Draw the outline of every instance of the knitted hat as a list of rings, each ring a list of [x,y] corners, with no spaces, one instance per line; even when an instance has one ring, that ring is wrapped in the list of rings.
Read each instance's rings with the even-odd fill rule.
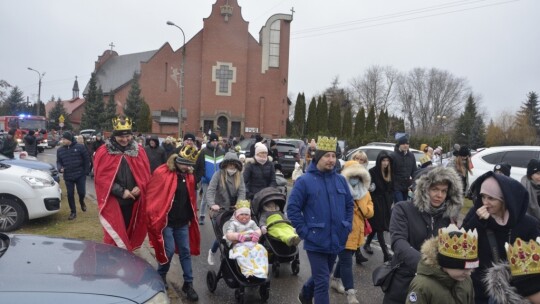
[[[528,178],[531,178],[532,175],[540,171],[540,160],[536,159],[531,159],[528,164],[527,167],[527,174],[526,174]]]
[[[184,141],[190,139],[194,141],[196,140],[195,136],[194,135],[190,133],[186,133],[183,138]]]
[[[504,202],[504,197],[501,189],[497,181],[494,177],[490,177],[486,179],[485,179],[481,186],[480,193],[481,194],[485,194]]]
[[[211,133],[213,134],[210,134],[209,138],[209,142],[215,141],[219,140],[219,138],[217,134],[215,133]]]
[[[175,159],[175,163],[180,164],[191,166],[194,166],[198,156],[199,151],[195,148],[191,147],[190,145],[186,145],[179,151],[178,155]]]
[[[450,224],[450,226],[439,229],[438,238],[438,246],[437,261],[441,267],[453,269],[473,269],[479,267],[478,250],[478,237],[476,229],[467,231],[463,229],[459,229],[454,224]]]
[[[493,170],[494,172],[499,171],[506,176],[510,177],[511,165],[505,162],[503,162],[496,165],[495,166]]]
[[[441,155],[442,151],[442,148],[440,147],[436,147],[438,148],[434,149],[433,154],[440,155]]]
[[[256,155],[261,152],[268,152],[268,150],[266,146],[264,144],[260,143],[256,143],[255,146],[255,155]]]
[[[400,137],[397,141],[398,145],[409,144],[409,138],[407,136],[404,136]]]
[[[458,152],[458,155],[463,157],[468,156],[470,156],[471,155],[470,150],[467,146],[461,146]]]
[[[518,238],[515,239],[513,246],[506,242],[505,247],[512,278],[510,284],[515,287],[521,296],[526,297],[536,293],[540,291],[540,262],[539,258],[540,254],[540,237],[536,237],[536,241],[532,238],[528,243]]]
[[[74,136],[70,133],[72,132],[66,131],[65,131],[62,136],[63,139],[66,139],[72,142],[74,142],[75,141]]]

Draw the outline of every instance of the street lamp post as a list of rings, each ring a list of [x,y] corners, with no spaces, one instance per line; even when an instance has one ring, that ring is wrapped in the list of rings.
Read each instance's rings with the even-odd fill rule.
[[[40,107],[41,99],[40,101],[41,88],[42,78],[45,74],[45,72],[41,73],[38,71],[29,67],[26,69],[33,71],[37,73],[39,78],[38,89],[38,94],[37,109],[36,113],[38,117],[40,114]]]
[[[171,21],[167,21],[166,24],[169,25],[176,27],[181,31],[183,37],[182,54],[182,60],[180,72],[181,76],[180,83],[180,89],[181,89],[179,106],[178,115],[178,137],[180,138],[183,136],[182,131],[182,121],[183,123],[182,111],[184,100],[184,76],[185,54],[185,35],[183,29]]]

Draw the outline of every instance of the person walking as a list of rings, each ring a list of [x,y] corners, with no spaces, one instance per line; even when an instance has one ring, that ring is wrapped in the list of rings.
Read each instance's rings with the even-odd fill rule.
[[[392,161],[392,170],[394,174],[394,203],[407,200],[409,187],[411,186],[413,177],[417,168],[416,160],[412,152],[409,151],[409,139],[406,135],[397,140],[398,149],[390,154]]]
[[[470,158],[471,154],[469,148],[465,146],[460,146],[460,147],[456,155],[454,155],[452,159],[448,161],[447,167],[450,167],[456,170],[460,177],[462,181],[462,190],[465,195],[468,185],[468,178],[469,174],[472,174],[470,163]]]
[[[463,220],[463,228],[467,230],[478,229],[478,251],[480,262],[480,266],[472,275],[475,292],[475,304],[490,303],[483,280],[487,271],[493,264],[507,259],[505,248],[505,242],[513,243],[518,238],[525,240],[530,240],[540,236],[539,223],[534,217],[526,214],[529,202],[527,190],[521,183],[504,175],[489,171],[476,179],[480,186],[476,195],[476,199],[473,206]]]
[[[176,249],[178,249],[180,264],[182,268],[184,281],[182,290],[190,301],[198,301],[198,295],[193,287],[192,255],[196,256],[200,255],[200,232],[197,223],[197,200],[195,179],[192,167],[197,158],[197,150],[187,145],[177,154],[172,154],[165,164],[160,165],[154,172],[147,186],[147,196],[152,199],[148,201],[147,214],[147,222],[149,239],[155,251],[155,255],[159,265],[157,270],[167,287],[166,277],[171,265],[171,261]]]
[[[227,210],[235,206],[236,202],[240,200],[245,200],[246,192],[242,172],[242,164],[238,159],[236,153],[228,151],[219,166],[221,169],[215,172],[208,186],[206,195],[207,201],[211,211],[210,215],[212,219],[216,216],[220,209]],[[215,259],[215,253],[217,252],[219,244],[219,240],[214,240],[213,244],[208,253],[207,261],[209,265],[214,265]]]
[[[77,216],[77,210],[75,204],[74,192],[76,187],[82,212],[86,212],[87,208],[84,200],[86,193],[86,176],[90,169],[90,159],[86,148],[84,145],[77,143],[73,135],[69,131],[63,132],[62,141],[62,146],[57,151],[57,168],[62,175],[66,186],[68,201],[70,209],[70,215],[67,220],[74,220]]]
[[[254,195],[262,189],[268,187],[277,187],[275,168],[274,165],[268,155],[268,148],[262,143],[257,143],[255,149],[255,157],[246,159],[246,166],[243,173],[243,176],[246,187],[246,196],[248,200],[253,199]]]
[[[392,160],[386,151],[382,151],[378,154],[375,167],[371,168],[369,171],[371,177],[372,185],[370,188],[372,198],[374,206],[374,215],[369,221],[373,231],[368,235],[363,248],[368,254],[374,254],[370,244],[375,236],[376,236],[382,250],[384,263],[392,259],[392,255],[390,254],[384,238],[384,231],[389,231],[389,228],[393,198]]]
[[[8,132],[6,137],[3,142],[1,146],[0,153],[5,156],[11,159],[15,158],[14,157],[14,151],[16,150],[17,146],[17,142],[15,139],[16,130],[11,128]]]
[[[35,132],[34,130],[30,130],[23,140],[25,145],[25,151],[29,154],[27,155],[37,157],[38,152],[37,147],[37,140],[35,136]]]
[[[330,273],[333,267],[338,253],[344,250],[347,239],[352,229],[352,224],[354,200],[352,196],[347,182],[344,176],[337,174],[335,170],[337,138],[319,137],[317,152],[305,174],[298,178],[291,192],[287,207],[287,215],[298,234],[304,241],[304,249],[307,253],[311,269],[311,276],[304,284],[298,298],[301,303],[312,303],[313,298],[317,304],[329,304],[329,289]]]
[[[217,134],[213,133],[210,136],[205,148],[199,153],[195,166],[195,174],[197,182],[201,181],[202,194],[200,198],[200,207],[199,224],[204,225],[207,206],[207,200],[206,195],[208,186],[215,172],[219,170],[220,163],[222,162],[225,154],[219,147],[219,140]]]
[[[521,178],[521,184],[525,187],[529,194],[529,201],[527,213],[532,216],[539,220],[540,220],[540,160],[536,159],[531,159],[527,166],[527,170],[526,175]]]
[[[167,153],[164,148],[159,145],[159,140],[156,135],[152,135],[148,141],[148,145],[144,147],[146,153],[150,163],[150,168],[152,174],[157,167],[167,162]]]
[[[132,124],[131,119],[122,116],[113,119],[113,132],[109,142],[99,148],[96,152],[94,160],[94,176],[95,188],[99,211],[99,218],[104,230],[104,243],[114,245],[132,252],[141,246],[147,234],[146,219],[146,186],[150,178],[150,172],[149,161],[142,146],[134,140],[131,128]]]
[[[354,286],[352,264],[352,257],[364,242],[364,233],[365,221],[373,216],[374,212],[372,199],[368,190],[371,183],[371,179],[367,170],[354,159],[345,163],[341,172],[348,182],[350,191],[354,200],[352,230],[348,237],[345,247],[338,255],[339,259],[336,265],[330,284],[332,288],[341,293],[345,293],[349,304],[359,303]]]
[[[394,253],[391,263],[392,267],[400,265],[395,272],[390,287],[385,293],[383,300],[383,304],[404,303],[406,299],[408,287],[415,275],[421,255],[420,250],[424,241],[437,235],[440,228],[446,227],[452,223],[456,223],[460,211],[463,204],[463,194],[461,190],[461,181],[454,169],[442,167],[425,168],[426,171],[417,178],[413,200],[401,201],[394,205],[390,222],[391,245]]]

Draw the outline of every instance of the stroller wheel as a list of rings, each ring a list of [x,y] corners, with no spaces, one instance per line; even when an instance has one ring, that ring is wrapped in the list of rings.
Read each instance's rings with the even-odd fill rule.
[[[265,302],[267,301],[270,295],[270,284],[269,282],[265,284],[260,286],[259,289],[259,293],[262,301]]]
[[[291,264],[291,269],[293,274],[296,275],[299,273],[300,269],[299,263],[300,264],[298,260],[293,260]]]
[[[272,270],[273,276],[277,278],[278,276],[279,278],[279,273],[280,265],[278,261],[275,261],[272,265]]]
[[[217,276],[215,272],[216,271],[211,270],[207,272],[207,274],[206,281],[208,290],[213,293],[215,290],[217,286]]]

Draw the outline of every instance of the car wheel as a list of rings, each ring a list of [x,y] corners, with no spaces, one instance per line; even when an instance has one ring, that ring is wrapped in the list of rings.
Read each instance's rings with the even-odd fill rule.
[[[18,203],[12,199],[6,198],[2,198],[0,201],[0,232],[7,232],[11,231],[16,230],[22,225],[25,219],[25,212],[22,206]]]

